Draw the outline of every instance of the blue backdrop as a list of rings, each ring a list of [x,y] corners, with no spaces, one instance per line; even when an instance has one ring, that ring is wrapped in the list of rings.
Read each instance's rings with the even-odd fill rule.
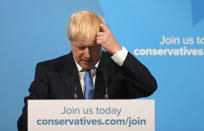
[[[20,116],[23,105],[23,97],[28,94],[28,89],[34,76],[34,70],[37,62],[58,57],[69,52],[70,48],[66,35],[66,28],[68,20],[72,13],[82,10],[88,10],[93,11],[105,17],[108,25],[119,43],[124,46],[142,62],[148,67],[157,80],[158,84],[158,90],[148,99],[152,98],[156,100],[156,131],[179,131],[183,130],[188,131],[203,131],[204,105],[204,99],[203,97],[204,87],[203,71],[204,63],[204,0],[124,0],[69,0],[68,0],[0,0],[0,61],[0,98],[1,102],[0,111],[0,131],[13,131],[17,130],[16,123],[19,116]]]

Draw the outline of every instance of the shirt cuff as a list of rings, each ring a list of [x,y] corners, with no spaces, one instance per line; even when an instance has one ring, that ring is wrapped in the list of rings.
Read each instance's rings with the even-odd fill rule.
[[[112,60],[120,66],[122,66],[127,56],[128,52],[126,48],[124,47],[121,48],[123,49],[118,51],[114,54],[113,54],[111,58],[112,58]]]

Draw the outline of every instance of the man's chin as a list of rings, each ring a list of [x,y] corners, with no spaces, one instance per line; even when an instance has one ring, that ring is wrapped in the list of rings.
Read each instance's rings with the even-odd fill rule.
[[[92,63],[82,62],[81,66],[85,69],[91,69],[94,65]]]

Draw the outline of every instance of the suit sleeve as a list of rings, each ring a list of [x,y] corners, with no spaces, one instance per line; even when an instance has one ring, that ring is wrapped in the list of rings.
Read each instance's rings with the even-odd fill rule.
[[[24,98],[24,104],[25,104],[23,108],[22,114],[18,120],[17,124],[18,130],[19,131],[27,131],[27,101],[30,99],[44,99],[48,98],[48,86],[47,81],[46,74],[43,68],[42,64],[38,63],[36,67],[34,80],[31,84],[30,88],[29,89],[30,95]]]
[[[124,70],[123,75],[124,73],[124,78],[126,82],[126,84],[125,84],[127,88],[126,89],[128,93],[128,97],[130,98],[134,98],[145,97],[150,96],[157,88],[157,84],[155,79],[149,71],[139,60],[129,53],[128,53],[126,58],[122,66],[122,67]]]

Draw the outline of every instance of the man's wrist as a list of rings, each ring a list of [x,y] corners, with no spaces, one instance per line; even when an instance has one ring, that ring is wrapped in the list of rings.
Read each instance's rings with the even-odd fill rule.
[[[126,48],[125,47],[121,47],[121,50],[119,50],[115,53],[113,54],[111,58],[112,58],[112,60],[120,66],[122,66],[127,56],[128,52]]]
[[[122,50],[122,47],[118,45],[117,48],[116,46],[112,53],[113,55],[119,51]]]

